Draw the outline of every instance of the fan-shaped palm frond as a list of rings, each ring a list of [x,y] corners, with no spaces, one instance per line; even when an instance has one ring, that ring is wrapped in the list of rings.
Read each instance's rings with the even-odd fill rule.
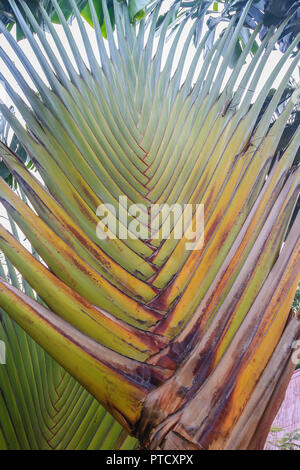
[[[5,346],[5,357],[0,372],[0,449],[95,449],[99,450],[114,449],[133,449],[136,445],[136,440],[130,437],[126,432],[96,400],[48,354],[13,320],[1,309],[0,316],[0,338]],[[0,266],[2,279],[11,283],[15,288],[23,290],[30,298],[36,300],[36,296],[27,282],[19,276],[8,259],[4,258]],[[19,238],[18,231],[12,219],[8,215],[8,222],[15,237]]]
[[[73,5],[89,64],[84,61],[56,0],[52,0],[65,32],[74,60],[70,57],[43,9],[41,10],[62,61],[58,59],[25,3],[21,2],[39,42],[27,26],[14,1],[10,2],[46,77],[47,85],[2,24],[0,28],[25,68],[39,94],[33,90],[10,57],[0,48],[0,56],[26,96],[27,103],[16,93],[3,72],[0,77],[28,129],[1,103],[0,108],[34,163],[46,186],[42,185],[10,149],[0,143],[1,156],[31,203],[21,200],[4,181],[0,181],[0,197],[4,206],[41,258],[35,258],[7,229],[0,227],[0,249],[43,301],[43,305],[5,281],[0,279],[0,306],[78,381],[132,434],[148,448],[261,448],[293,368],[292,347],[300,332],[300,324],[290,310],[299,280],[299,214],[290,222],[299,194],[300,172],[293,164],[300,140],[298,128],[281,155],[274,154],[300,92],[298,87],[271,128],[270,122],[300,56],[288,61],[299,40],[298,36],[268,75],[262,88],[252,100],[268,59],[286,23],[269,32],[250,61],[246,61],[260,30],[260,24],[253,32],[234,69],[230,71],[231,58],[251,2],[249,1],[238,21],[235,16],[204,59],[205,36],[196,49],[185,77],[184,68],[193,28],[182,43],[183,24],[178,28],[165,61],[163,53],[170,13],[165,17],[156,46],[155,31],[160,6],[155,9],[148,24],[131,25],[125,6],[115,1],[116,36],[112,31],[106,1],[102,2],[109,47],[104,43],[93,2],[89,1],[100,58],[99,62],[74,1]],[[182,237],[176,237],[182,221],[170,217],[174,205],[192,208]],[[284,65],[288,68],[268,105],[262,110],[272,84]],[[204,206],[205,230],[194,231],[199,216],[196,204]]]

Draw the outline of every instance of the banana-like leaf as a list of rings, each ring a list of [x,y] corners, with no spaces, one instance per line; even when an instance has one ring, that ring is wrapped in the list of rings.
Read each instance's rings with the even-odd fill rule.
[[[26,123],[26,129],[2,103],[0,109],[37,168],[43,184],[26,168],[18,156],[4,144],[0,144],[1,157],[22,188],[21,198],[4,181],[0,182],[0,201],[33,247],[34,255],[17,239],[17,231],[0,228],[0,244],[13,285],[15,267],[24,279],[20,290],[4,280],[0,282],[0,307],[95,397],[127,431],[149,449],[219,449],[261,448],[277,407],[293,369],[293,346],[300,333],[300,322],[291,309],[300,276],[300,215],[297,211],[300,182],[300,169],[294,164],[300,143],[300,130],[296,128],[284,148],[279,148],[282,136],[300,96],[300,87],[295,89],[279,117],[273,118],[299,59],[297,36],[272,70],[266,70],[269,58],[287,22],[269,30],[252,58],[250,54],[262,27],[258,24],[239,57],[235,69],[230,69],[237,41],[252,3],[248,1],[241,15],[233,16],[224,33],[215,41],[209,53],[205,54],[206,35],[198,44],[186,74],[185,64],[194,28],[182,43],[184,24],[179,27],[165,61],[163,54],[171,12],[162,20],[157,43],[155,34],[160,5],[154,9],[147,24],[143,19],[137,27],[131,24],[127,9],[114,1],[115,34],[106,0],[101,3],[108,38],[105,44],[93,0],[88,2],[95,29],[99,58],[93,49],[75,0],[71,0],[87,57],[86,63],[56,0],[51,0],[73,55],[72,61],[45,11],[41,10],[57,49],[54,54],[45,35],[24,1],[20,2],[27,17],[26,22],[15,1],[9,2],[45,75],[45,83],[3,24],[0,28],[28,74],[38,94],[13,61],[0,47],[0,58],[14,76],[27,101],[17,94],[4,71],[0,76],[12,100]],[[37,437],[38,416],[15,400],[14,390],[31,362],[23,361],[7,374],[3,396],[8,430],[1,428],[0,440],[8,447],[44,447]],[[58,402],[67,403],[79,395],[93,401],[69,375],[63,375],[47,354],[37,373],[44,377],[50,364],[55,373],[54,383],[39,385],[46,397],[39,411],[47,423],[57,388],[65,392]],[[80,437],[69,437],[58,424],[44,432],[54,448],[91,446],[84,434],[90,416],[82,404],[67,418],[73,423],[76,415]],[[118,423],[102,423],[99,433],[112,426],[104,446],[120,445]],[[271,99],[269,91],[284,65],[287,69]],[[175,208],[190,207],[187,219],[173,217]],[[202,206],[205,225],[198,226],[198,206]],[[267,74],[263,88],[256,90],[262,74]],[[65,411],[59,411],[58,423],[67,421]],[[21,436],[12,431],[22,425]],[[16,417],[7,417],[13,407]],[[102,445],[97,437],[92,447]]]

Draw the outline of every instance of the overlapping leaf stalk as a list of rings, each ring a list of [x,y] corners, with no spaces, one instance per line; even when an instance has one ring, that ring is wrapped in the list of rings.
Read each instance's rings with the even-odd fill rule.
[[[50,356],[11,318],[1,308],[0,338],[5,344],[5,365],[1,364],[0,383],[0,449],[61,449],[128,449],[136,447],[136,440],[128,436],[120,424],[116,422],[104,408],[71,376]],[[19,277],[7,258],[1,264],[1,278],[8,279],[15,288],[24,290],[29,297],[34,299],[35,295],[27,282]],[[18,230],[10,217],[10,225],[13,233],[18,237]]]
[[[42,177],[44,187],[6,145],[0,144],[1,155],[31,204],[19,198],[4,181],[0,182],[0,200],[42,259],[37,259],[4,227],[0,227],[0,249],[43,301],[43,305],[5,281],[0,279],[0,305],[8,314],[97,398],[127,430],[149,448],[260,448],[293,369],[292,347],[300,332],[299,322],[290,310],[299,279],[299,249],[300,215],[290,222],[299,195],[300,173],[293,163],[300,141],[300,130],[296,131],[286,148],[276,152],[283,131],[300,93],[297,88],[272,128],[269,123],[300,56],[289,58],[298,41],[298,36],[272,70],[266,70],[267,61],[285,25],[269,32],[252,58],[249,54],[261,27],[256,28],[233,70],[228,67],[251,0],[238,21],[234,17],[204,59],[205,36],[197,48],[184,78],[184,69],[193,29],[183,41],[184,24],[180,25],[165,60],[163,55],[169,18],[165,19],[156,45],[155,26],[159,11],[155,10],[147,28],[143,20],[138,27],[130,23],[126,8],[115,2],[116,35],[112,32],[105,0],[102,5],[109,39],[106,47],[92,2],[90,6],[94,22],[99,58],[91,44],[76,4],[72,2],[88,60],[86,65],[56,0],[52,0],[74,57],[73,63],[43,8],[42,14],[56,46],[60,61],[24,1],[22,5],[39,40],[31,32],[13,0],[11,4],[47,79],[46,84],[4,26],[0,27],[38,91],[38,96],[9,56],[0,48],[0,57],[17,81],[29,104],[15,92],[4,73],[0,74],[8,93],[27,124],[26,130],[2,103],[0,110],[11,125]],[[151,204],[204,204],[205,232],[195,251],[186,250],[186,245],[196,214],[182,238],[98,238],[96,228],[105,229],[96,214],[98,205],[108,203],[117,208],[120,195],[127,197],[128,204],[144,204],[140,211],[146,217]],[[287,71],[263,114],[261,110],[273,82],[287,62]],[[130,217],[124,205],[115,217],[122,226]],[[157,211],[157,216],[162,233],[168,220]],[[267,73],[264,86],[254,95],[262,73]]]

